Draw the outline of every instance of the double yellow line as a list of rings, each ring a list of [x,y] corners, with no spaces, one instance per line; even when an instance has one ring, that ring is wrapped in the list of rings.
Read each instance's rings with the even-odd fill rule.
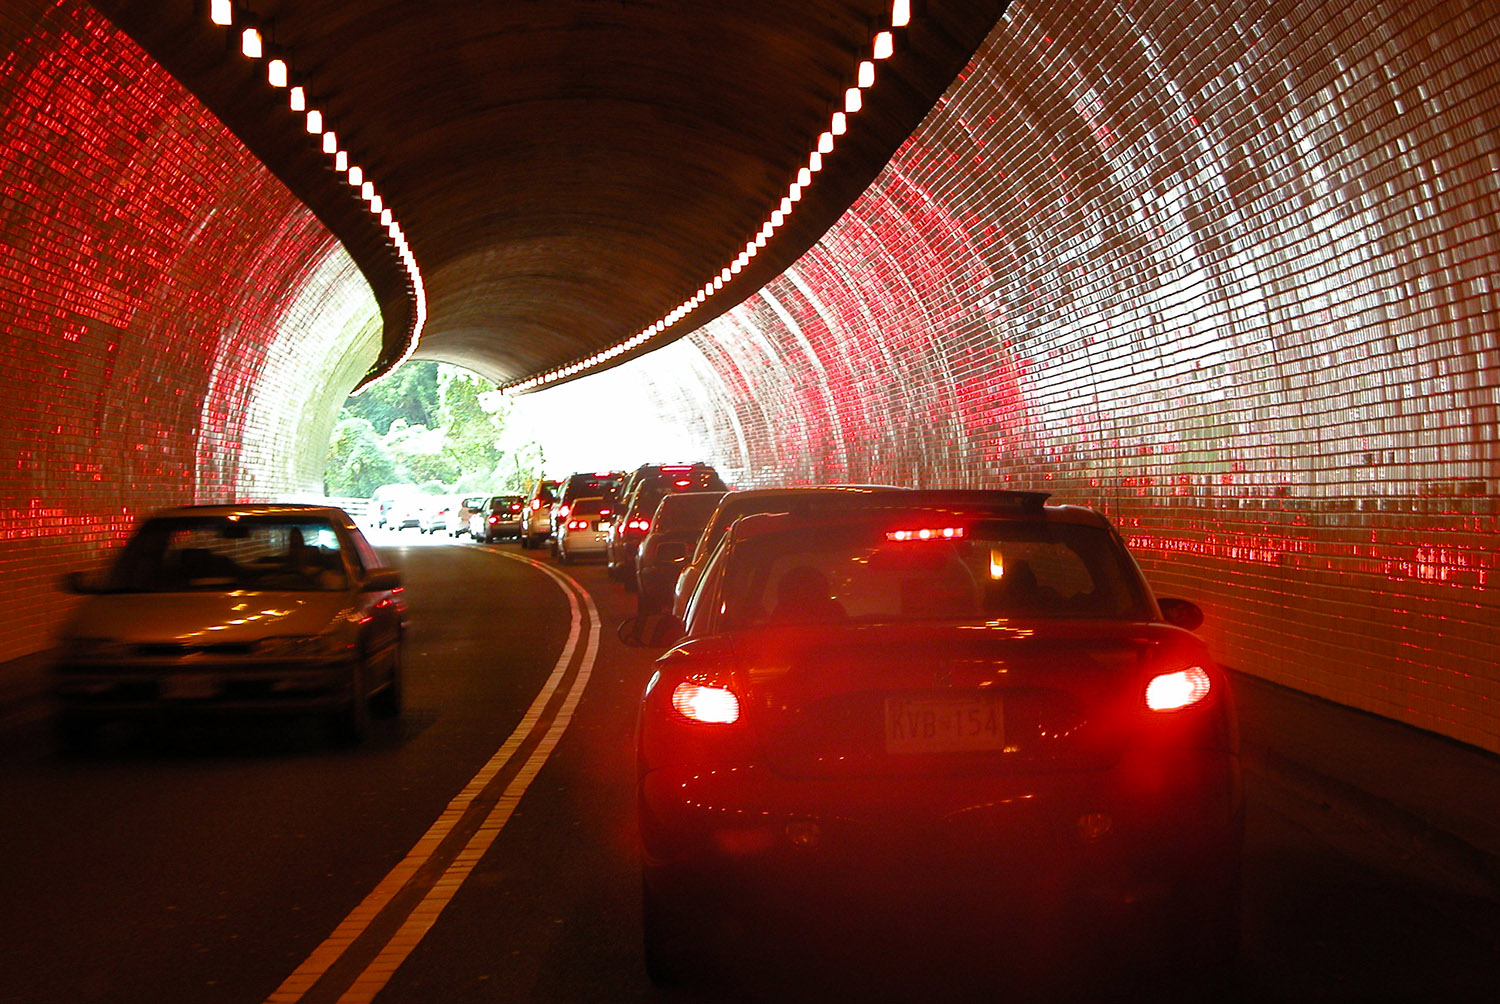
[[[598,650],[600,628],[598,611],[589,595],[576,582],[540,561],[500,551],[487,552],[533,565],[553,579],[569,598],[571,624],[569,635],[553,670],[513,733],[448,806],[407,855],[267,999],[265,1004],[299,1004],[325,1001],[358,1004],[371,1001],[420,942],[496,838],[568,726],[588,682]],[[548,715],[563,684],[562,702]]]

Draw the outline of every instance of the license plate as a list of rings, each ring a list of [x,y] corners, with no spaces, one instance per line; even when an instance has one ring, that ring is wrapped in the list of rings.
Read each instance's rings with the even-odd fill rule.
[[[160,687],[160,696],[167,699],[201,699],[215,697],[219,691],[219,683],[215,677],[205,674],[179,674],[163,678]]]
[[[894,754],[978,751],[1004,749],[1002,704],[998,698],[891,698],[885,700],[885,751]]]

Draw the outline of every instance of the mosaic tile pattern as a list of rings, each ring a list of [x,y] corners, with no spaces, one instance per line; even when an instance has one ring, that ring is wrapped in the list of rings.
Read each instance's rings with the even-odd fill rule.
[[[139,515],[159,506],[320,488],[327,431],[346,392],[373,357],[373,342],[357,334],[380,324],[369,290],[324,228],[223,127],[148,57],[84,3],[19,0],[0,10],[0,426],[0,603],[9,613],[0,628],[0,662],[45,646],[71,599],[54,587],[61,572],[94,564],[105,548],[121,540]],[[315,450],[289,445],[319,433]]]
[[[964,75],[859,202],[794,268],[715,324],[636,363],[547,394],[634,395],[700,429],[708,454],[744,486],[846,480],[953,486],[1038,488],[1105,508],[1120,523],[1160,592],[1191,597],[1208,610],[1205,632],[1229,666],[1500,751],[1500,296],[1500,6],[1437,2],[1074,5],[1016,0]]]

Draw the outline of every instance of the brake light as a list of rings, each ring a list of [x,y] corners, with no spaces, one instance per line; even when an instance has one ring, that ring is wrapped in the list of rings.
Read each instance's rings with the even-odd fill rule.
[[[894,530],[886,532],[886,539],[892,541],[935,540],[945,540],[960,539],[967,535],[964,527],[943,527],[941,528],[923,528]]]
[[[681,488],[689,487],[692,482],[687,479],[679,479],[674,481],[674,487]]]
[[[727,688],[684,682],[678,684],[672,695],[672,706],[677,713],[692,721],[707,724],[732,724],[740,718],[740,704],[734,692]]]
[[[642,519],[639,518],[628,521],[627,528],[637,530],[644,532],[649,530],[650,522],[648,519]]]
[[[691,465],[665,465],[660,468],[663,472],[685,472],[693,470]]]
[[[541,500],[533,498],[530,503],[530,508],[535,511],[540,509],[541,505]]]
[[[491,515],[488,519],[489,524],[496,524],[499,522],[499,518],[495,515]]]
[[[1203,668],[1195,666],[1184,670],[1157,675],[1150,680],[1146,688],[1145,696],[1147,707],[1154,711],[1173,711],[1188,707],[1201,701],[1208,696],[1211,686],[1210,677]]]
[[[568,522],[568,528],[576,530],[587,529],[588,525],[587,521],[581,520],[575,520]]]
[[[599,515],[604,516],[612,514],[612,509],[605,507],[599,510]]]
[[[512,503],[510,507],[512,512],[518,512],[522,511],[524,507],[521,503]]]
[[[561,505],[559,508],[559,518],[566,519],[570,511],[570,506],[566,505]]]

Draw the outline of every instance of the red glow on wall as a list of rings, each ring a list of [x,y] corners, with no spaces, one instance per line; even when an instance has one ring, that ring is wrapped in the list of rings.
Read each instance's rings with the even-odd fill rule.
[[[124,536],[140,513],[159,506],[242,495],[241,473],[261,446],[245,440],[245,404],[276,340],[277,324],[299,279],[336,245],[312,215],[193,98],[109,22],[83,3],[35,4],[34,25],[24,42],[5,55],[0,76],[0,370],[5,431],[0,441],[0,601],[13,613],[0,628],[0,648],[18,654],[48,643],[51,626],[68,601],[53,586],[59,571],[87,565]]]
[[[1209,615],[1203,630],[1229,665],[1500,750],[1500,597],[1492,587],[1500,545],[1500,315],[1487,266],[1500,250],[1500,192],[1493,183],[1500,136],[1473,126],[1500,116],[1500,70],[1463,55],[1500,48],[1500,21],[1470,26],[1463,45],[1435,52],[1428,39],[1450,29],[1445,4],[1372,0],[1300,5],[1305,13],[1267,21],[1259,9],[1146,2],[1125,4],[1125,21],[1078,6],[1014,2],[965,73],[847,215],[784,276],[691,339],[721,396],[700,419],[741,485],[873,480],[901,484],[1035,488],[1104,508],[1118,521],[1160,592],[1197,599]],[[659,398],[679,407],[705,395],[667,389],[686,374],[687,348],[640,361]]]

